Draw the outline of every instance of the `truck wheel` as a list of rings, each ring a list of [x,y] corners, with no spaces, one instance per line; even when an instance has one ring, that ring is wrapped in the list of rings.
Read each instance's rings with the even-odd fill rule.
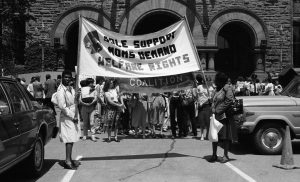
[[[40,176],[41,174],[44,163],[44,146],[43,142],[41,138],[41,136],[39,136],[33,148],[32,152],[28,158],[26,162],[26,163],[28,166],[29,174],[35,176]]]
[[[283,144],[284,132],[285,130],[283,129],[281,125],[274,123],[267,123],[258,128],[254,134],[254,142],[255,146],[259,153],[264,154],[278,154],[281,152]]]

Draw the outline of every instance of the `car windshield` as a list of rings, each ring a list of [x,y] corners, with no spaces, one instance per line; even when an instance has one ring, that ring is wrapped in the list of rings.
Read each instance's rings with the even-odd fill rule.
[[[282,93],[282,95],[291,96],[295,97],[300,98],[300,77],[296,77],[298,78],[293,79],[284,89]]]

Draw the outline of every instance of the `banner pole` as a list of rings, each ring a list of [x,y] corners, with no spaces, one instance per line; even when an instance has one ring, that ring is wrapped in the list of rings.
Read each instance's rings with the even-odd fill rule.
[[[211,97],[209,90],[208,84],[206,78],[202,65],[201,61],[199,57],[198,52],[195,52],[197,49],[194,42],[192,35],[192,33],[187,20],[186,16],[184,16],[184,20],[189,31],[189,35],[192,43],[194,47],[194,51],[193,49],[195,55],[197,56],[199,65],[200,65],[200,69],[201,69],[200,71],[202,72],[204,81],[205,83],[209,98]]]
[[[75,69],[76,84],[75,87],[76,92],[78,91],[79,87],[79,81],[80,65],[80,60],[81,54],[80,56],[81,46],[81,40],[82,24],[82,17],[79,13],[79,28],[78,41],[78,45],[77,62],[77,69]],[[79,104],[77,100],[75,103],[75,116],[78,120],[78,104]]]

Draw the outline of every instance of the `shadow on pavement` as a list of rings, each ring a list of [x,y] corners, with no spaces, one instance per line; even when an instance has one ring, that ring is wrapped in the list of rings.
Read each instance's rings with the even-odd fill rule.
[[[300,140],[295,140],[297,141],[292,141],[292,146],[294,155],[295,154],[300,154]]]
[[[159,153],[157,154],[151,154],[133,155],[113,156],[95,157],[85,157],[80,160],[82,161],[86,161],[103,160],[121,160],[138,159],[148,159],[163,158],[167,158],[184,157],[190,157],[192,156],[186,155],[175,153]]]
[[[203,156],[202,159],[203,159],[210,163],[214,163],[210,161],[211,157],[213,156],[211,155],[205,155],[207,156]],[[221,164],[220,160],[221,162],[221,158],[219,155],[217,161],[214,162],[220,162]],[[227,162],[235,161],[236,159],[229,158],[229,161]]]
[[[253,142],[248,141],[250,142],[246,142],[240,143],[242,142],[235,144],[231,144],[230,149],[229,151],[234,154],[237,155],[243,155],[252,154],[259,155],[255,148]],[[292,142],[293,154],[300,154],[300,140],[295,140],[293,141]],[[220,147],[222,147],[222,144],[220,144]]]
[[[7,181],[12,182],[21,182],[19,181],[26,182],[33,182],[38,181],[38,179],[45,175],[52,167],[56,162],[59,162],[59,160],[53,159],[45,159],[44,162],[44,166],[42,170],[42,173],[40,177],[34,178],[32,176],[28,176],[28,174],[23,170],[26,166],[25,165],[21,163],[6,171],[2,174],[0,176],[0,181],[3,182]]]

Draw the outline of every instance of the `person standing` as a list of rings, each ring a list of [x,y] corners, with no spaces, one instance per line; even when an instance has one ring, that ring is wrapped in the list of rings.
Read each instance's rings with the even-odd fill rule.
[[[56,82],[56,90],[58,88],[61,83],[62,75],[57,75],[57,79],[55,80]]]
[[[216,120],[217,120],[223,124],[223,128],[219,131],[218,135],[218,139],[219,141],[223,141],[224,147],[224,155],[221,159],[220,163],[224,163],[229,161],[228,153],[230,142],[236,142],[237,140],[237,133],[234,127],[234,121],[232,117],[233,116],[228,115],[225,113],[226,111],[230,106],[233,102],[234,98],[234,90],[233,86],[228,84],[228,77],[225,73],[219,72],[215,75],[215,77],[216,93],[214,95],[212,101],[212,113],[216,115],[215,116]],[[218,160],[217,154],[217,150],[218,142],[212,142],[213,153],[211,159],[210,157],[209,162],[214,162]]]
[[[83,140],[86,140],[88,136],[88,131],[91,127],[90,124],[90,120],[91,114],[95,109],[95,105],[97,101],[97,97],[96,92],[94,86],[94,79],[92,78],[87,78],[86,80],[86,84],[87,86],[81,88],[81,93],[79,98],[79,102],[81,106],[81,112],[83,123]],[[92,141],[96,142],[95,133],[92,133],[91,138]]]
[[[33,83],[34,82],[36,78],[35,77],[31,77],[31,80],[27,87],[27,89],[32,96],[34,97]]]
[[[61,142],[65,143],[66,151],[66,158],[64,162],[64,167],[67,169],[78,169],[76,168],[80,165],[80,161],[72,160],[72,154],[73,144],[78,141],[79,141],[80,135],[80,124],[78,120],[77,116],[75,116],[75,90],[69,85],[72,78],[72,74],[70,71],[66,70],[62,72],[62,85],[61,83],[57,90],[57,94],[58,106],[61,111],[60,118],[60,138]]]
[[[163,137],[162,132],[162,128],[164,120],[166,103],[165,104],[165,100],[160,93],[153,93],[149,100],[150,100],[150,105],[151,107],[149,109],[150,113],[150,121],[149,119],[150,128],[152,135],[152,137],[156,138],[155,127],[158,126],[160,130],[160,137]]]
[[[44,99],[43,86],[41,82],[40,83],[40,78],[41,77],[37,76],[36,75],[35,80],[32,84],[33,84],[33,94],[35,95],[33,95],[36,101],[37,101],[41,104],[42,104]]]
[[[182,106],[180,100],[180,92],[178,91],[174,91],[171,96],[170,101],[169,107],[170,113],[171,130],[173,139],[177,137],[176,128],[178,126],[179,131],[178,135],[179,137],[187,135],[186,131],[186,127],[183,123],[183,115]]]
[[[105,100],[107,103],[105,114],[105,125],[107,128],[108,137],[107,142],[111,142],[111,130],[114,129],[114,138],[116,142],[119,142],[118,137],[118,124],[120,116],[120,112],[125,108],[124,104],[120,103],[119,101],[119,97],[118,93],[114,80],[110,79],[107,79],[105,82],[103,90],[104,92]]]
[[[189,128],[191,127],[193,136],[196,137],[197,137],[197,127],[195,119],[195,97],[194,88],[190,89],[184,90],[184,92],[181,96],[182,102],[182,106],[185,119],[184,122],[186,122],[184,125],[187,125],[185,126],[188,128],[185,129],[186,131],[184,135],[185,137],[188,132],[189,132]],[[188,120],[190,121],[188,124],[187,121]],[[190,126],[190,127],[187,127],[188,126]]]
[[[131,101],[130,99],[129,107],[131,115],[131,126],[134,127],[135,131],[135,135],[137,138],[138,134],[139,128],[141,128],[143,137],[144,140],[145,136],[145,130],[147,122],[147,116],[148,118],[147,111],[147,101],[142,99],[144,98],[137,93],[134,93],[132,96]]]
[[[51,101],[52,96],[56,91],[56,84],[55,80],[51,79],[51,75],[49,74],[46,75],[46,80],[44,84],[44,91],[45,95],[44,104],[52,109],[54,112],[55,114],[55,111],[53,103]]]
[[[266,79],[265,89],[263,95],[275,96],[273,95],[275,95],[274,90],[274,84],[273,84],[271,79],[269,78]]]
[[[208,85],[204,83],[202,77],[201,76],[196,78],[198,82],[199,85],[197,87],[197,96],[198,114],[197,118],[199,125],[200,123],[200,140],[203,140],[208,138],[208,132],[210,120],[211,112],[211,95],[212,95],[214,90],[213,87]],[[208,91],[209,89],[209,93]]]

